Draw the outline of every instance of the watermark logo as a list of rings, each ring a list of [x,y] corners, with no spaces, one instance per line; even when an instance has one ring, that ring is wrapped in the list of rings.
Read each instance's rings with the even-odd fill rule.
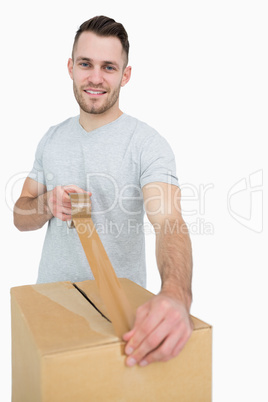
[[[100,227],[95,228],[101,232],[105,231],[111,233],[117,237],[126,229],[126,221],[122,227],[114,222],[114,216],[124,216],[127,223],[128,230],[132,230],[133,219],[138,221],[134,230],[144,230],[145,235],[149,232],[147,227],[142,228],[142,217],[145,210],[149,218],[159,214],[165,216],[174,211],[180,212],[186,221],[190,234],[209,235],[214,235],[214,223],[207,220],[207,210],[215,189],[213,183],[195,185],[190,183],[184,183],[172,193],[169,187],[168,195],[164,193],[162,187],[156,183],[151,183],[150,194],[144,202],[142,189],[134,183],[125,183],[121,186],[111,175],[101,173],[87,174],[88,189],[97,183],[99,188],[105,189],[105,193],[100,193],[91,214],[96,220]],[[257,233],[263,232],[263,170],[260,169],[234,183],[227,193],[227,209],[231,217],[246,228]],[[6,184],[6,204],[12,212],[16,200],[19,196],[23,182],[27,176],[27,172],[21,172],[12,176]],[[16,207],[16,214],[29,215],[38,213],[43,214],[43,202],[35,204],[35,209],[29,210],[21,210]],[[53,173],[48,173],[46,177],[47,191],[51,191],[55,186]],[[109,226],[106,222],[103,227],[103,216],[110,220]],[[35,178],[39,182],[43,182],[43,176]],[[57,227],[64,223],[58,220]]]
[[[207,197],[211,197],[211,191],[214,190],[214,184],[212,183],[202,184],[196,185],[189,183],[182,183],[180,187],[181,189],[181,204],[182,206],[181,211],[184,218],[186,219],[188,228],[190,235],[213,235],[215,231],[214,224],[206,219]],[[207,194],[209,191],[209,195]]]
[[[227,196],[227,203],[228,211],[232,217],[239,223],[245,227],[257,233],[261,233],[263,229],[263,170],[261,169],[235,183],[230,189]]]
[[[116,179],[109,174],[105,173],[86,174],[87,188],[95,187],[100,189],[95,201],[94,207],[91,211],[91,216],[95,218],[96,226],[96,230],[100,233],[109,233],[113,235],[117,238],[124,233],[137,232],[142,231],[146,234],[150,234],[155,231],[148,230],[148,226],[152,229],[152,225],[143,221],[143,215],[145,211],[150,221],[156,215],[170,216],[177,212],[182,214],[188,225],[180,228],[180,233],[188,230],[190,234],[201,235],[210,235],[214,234],[214,225],[206,220],[206,210],[207,194],[211,192],[214,188],[214,183],[196,185],[189,183],[184,183],[178,188],[172,191],[170,186],[166,194],[159,183],[152,183],[147,185],[147,190],[150,189],[150,195],[144,201],[142,189],[134,183],[118,183]],[[21,172],[11,176],[6,185],[6,203],[11,212],[14,208],[15,214],[25,215],[44,214],[44,202],[38,198],[32,209],[21,209],[14,205],[20,194],[23,183],[28,176],[28,172]],[[52,191],[55,187],[55,178],[53,174],[48,172],[44,178],[42,171],[32,178],[38,182],[45,182],[47,192]],[[59,192],[57,196],[60,208],[62,204],[60,197],[64,196],[64,192]],[[64,221],[58,219],[55,223],[57,227],[65,225]],[[118,217],[124,216],[124,223],[113,222]],[[173,228],[172,231],[177,231],[177,228]]]

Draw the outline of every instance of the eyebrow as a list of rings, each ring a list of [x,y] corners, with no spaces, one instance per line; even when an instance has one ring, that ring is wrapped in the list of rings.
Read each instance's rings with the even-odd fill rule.
[[[82,62],[80,61],[88,62],[92,62],[94,61],[90,58],[81,56],[76,59],[76,62]],[[113,65],[119,69],[120,67],[117,62],[113,61],[110,61],[106,60],[102,62],[103,64],[108,65]]]

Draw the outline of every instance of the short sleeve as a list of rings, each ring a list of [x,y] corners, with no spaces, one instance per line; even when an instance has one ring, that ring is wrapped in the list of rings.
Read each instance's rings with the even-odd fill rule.
[[[43,137],[40,141],[37,147],[34,163],[32,169],[28,175],[28,177],[36,181],[45,185],[46,185],[46,181],[43,166],[43,154],[45,146],[49,134],[49,130]]]
[[[156,132],[155,134],[147,138],[143,143],[141,155],[141,169],[140,184],[141,188],[145,185],[149,183],[156,182],[162,182],[171,184],[179,186],[177,177],[176,172],[176,166],[175,157],[173,152],[171,148],[166,139]]]

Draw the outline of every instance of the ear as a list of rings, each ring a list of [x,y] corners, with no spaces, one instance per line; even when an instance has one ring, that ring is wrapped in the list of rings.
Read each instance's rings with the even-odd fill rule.
[[[132,67],[131,66],[127,66],[124,71],[121,83],[121,87],[125,86],[128,82],[130,80],[131,76]]]
[[[68,61],[68,66],[67,64],[69,74],[72,80],[73,78],[73,62],[72,58],[69,58]]]

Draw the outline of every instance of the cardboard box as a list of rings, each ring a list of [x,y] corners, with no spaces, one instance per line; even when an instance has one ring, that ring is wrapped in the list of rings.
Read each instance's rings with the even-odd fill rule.
[[[142,401],[211,402],[211,361],[212,331],[211,326],[193,317],[194,331],[185,348],[177,357],[167,362],[154,363],[142,368],[138,366],[130,368],[125,366],[124,343],[114,333],[112,325],[106,317],[107,313],[98,293],[95,281],[87,281],[78,283],[63,282],[22,286],[11,288],[12,333],[12,402],[76,402],[101,401],[114,402]],[[120,279],[133,308],[137,308],[153,295],[127,279]]]

